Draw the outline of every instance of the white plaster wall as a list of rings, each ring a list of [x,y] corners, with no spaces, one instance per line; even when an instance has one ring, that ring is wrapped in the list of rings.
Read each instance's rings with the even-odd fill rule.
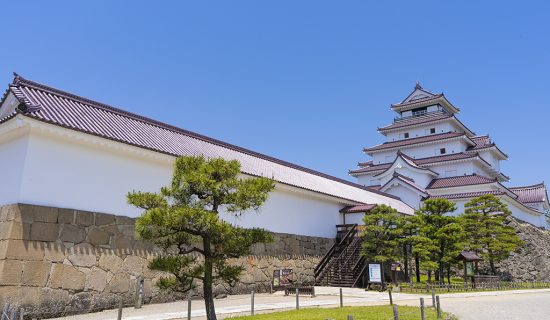
[[[444,141],[436,143],[419,146],[415,145],[410,146],[406,146],[399,148],[402,152],[411,157],[416,158],[422,158],[431,157],[439,155],[439,148],[446,148],[446,154],[450,154],[464,152],[468,146],[464,140],[454,140],[452,141]],[[390,151],[386,151],[372,154],[373,164],[378,164],[387,163],[393,161],[386,161],[386,157],[393,157],[397,154],[397,150]]]
[[[508,209],[512,212],[512,216],[523,221],[530,223],[538,227],[542,227],[546,228],[547,224],[544,214],[538,215],[534,215],[527,212],[521,207],[503,197],[500,197],[503,203],[508,204]],[[459,215],[465,212],[464,205],[470,200],[453,200],[457,205],[457,210],[452,215]]]
[[[479,155],[492,166],[495,170],[500,171],[500,160],[497,159],[492,152],[488,150],[484,150],[479,152]]]
[[[17,170],[10,170],[9,184],[21,182],[20,188],[14,188],[15,192],[1,192],[0,199],[4,204],[16,202],[118,214],[134,217],[139,216],[140,210],[125,203],[127,192],[134,190],[155,192],[170,182],[172,171],[172,162],[135,155],[113,149],[81,142],[40,131],[30,133],[26,150],[24,143],[18,142],[11,146],[5,146],[1,149],[2,155],[0,160],[4,168],[13,163],[25,163]],[[248,213],[237,219],[224,213],[223,217],[230,221],[246,227],[261,227],[271,231],[323,237],[334,237],[336,233],[335,225],[342,223],[340,211],[345,205],[340,200],[289,186],[279,185],[259,212]]]
[[[404,202],[415,209],[417,209],[420,207],[422,198],[416,193],[411,190],[400,185],[398,185],[390,188],[385,191],[387,193],[400,197],[403,202]]]
[[[27,150],[28,141],[28,137],[25,135],[10,134],[10,139],[0,139],[0,168],[2,177],[0,181],[0,206],[8,204],[17,203],[20,199],[22,177],[25,163],[24,162]]]
[[[373,175],[362,175],[357,177],[357,183],[366,186],[372,186],[381,185],[380,179],[374,178]]]
[[[407,132],[409,133],[409,138],[414,138],[424,136],[431,135],[430,130],[431,128],[435,128],[435,134],[438,134],[450,132],[463,132],[462,129],[455,125],[452,120],[448,120],[440,123],[428,124],[412,128],[405,128],[388,133],[386,137],[386,141],[395,141],[403,139],[403,134]]]
[[[448,177],[448,173],[451,171],[456,171],[456,174],[453,175],[456,176],[471,175],[476,172],[475,167],[472,161],[463,162],[448,164],[441,164],[429,166],[430,169],[438,173],[440,178]]]
[[[340,211],[344,205],[294,190],[289,187],[278,185],[275,192],[272,192],[267,202],[262,206],[258,212],[250,211],[239,217],[226,213],[221,216],[228,221],[244,227],[261,227],[276,232],[296,234],[325,237],[336,237],[336,225],[343,223]]]

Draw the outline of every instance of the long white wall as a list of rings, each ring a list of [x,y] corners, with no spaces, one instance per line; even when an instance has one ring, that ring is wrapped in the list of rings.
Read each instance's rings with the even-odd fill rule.
[[[0,190],[0,204],[17,203],[25,203],[126,215],[133,217],[139,216],[140,211],[126,203],[126,193],[132,190],[156,191],[170,182],[172,171],[173,157],[154,158],[80,140],[33,128],[24,135],[7,143],[0,144],[0,164],[4,172]],[[342,200],[286,185],[277,185],[276,189],[259,212],[250,212],[239,218],[225,214],[221,216],[227,220],[247,227],[261,227],[271,231],[323,237],[334,237],[336,232],[335,225],[342,223],[340,211],[345,205]]]
[[[465,151],[468,146],[463,140],[454,140],[450,141],[443,141],[420,146],[416,145],[406,146],[399,148],[401,152],[405,153],[405,154],[418,159],[436,156],[440,155],[439,151],[442,147],[446,149],[446,154],[460,153]],[[379,152],[372,155],[373,164],[391,163],[395,158],[398,150],[393,150],[391,151]]]

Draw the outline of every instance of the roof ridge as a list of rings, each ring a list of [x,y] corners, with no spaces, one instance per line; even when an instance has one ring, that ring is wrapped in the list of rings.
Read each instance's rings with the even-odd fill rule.
[[[396,196],[375,190],[369,189],[365,186],[312,169],[257,152],[213,138],[184,129],[156,120],[130,112],[99,102],[33,81],[24,78],[16,73],[12,84],[19,87],[20,85],[33,87],[37,89],[64,96],[71,99],[75,99],[83,103],[89,104],[93,107],[97,107],[132,119],[140,121],[168,130],[179,133],[210,143],[252,156],[281,165],[311,174],[354,187],[398,200],[401,199]]]
[[[545,187],[545,185],[544,181],[536,184],[524,186],[509,187],[507,188],[511,190],[516,189],[532,189],[536,188]]]

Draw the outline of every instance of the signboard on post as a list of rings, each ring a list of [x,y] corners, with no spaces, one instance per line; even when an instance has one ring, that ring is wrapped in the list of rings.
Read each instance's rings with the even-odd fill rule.
[[[273,287],[278,287],[288,285],[292,283],[294,279],[293,278],[293,270],[291,269],[277,269],[273,271],[273,281],[272,283]]]
[[[381,283],[383,282],[382,277],[382,267],[380,263],[369,263],[368,265],[369,279],[369,283]]]

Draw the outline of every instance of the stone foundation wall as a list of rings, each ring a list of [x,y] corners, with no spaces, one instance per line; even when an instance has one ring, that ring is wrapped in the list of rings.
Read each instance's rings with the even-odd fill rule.
[[[550,281],[550,231],[541,229],[527,223],[523,223],[517,220],[512,218],[509,224],[516,229],[518,234],[525,244],[516,252],[511,254],[511,256],[496,266],[501,276],[507,280],[520,281]]]
[[[144,303],[166,302],[181,298],[161,292],[153,285],[161,274],[149,270],[146,263],[160,251],[151,245],[135,238],[133,218],[84,211],[19,204],[0,207],[0,303],[10,302],[25,307],[26,312],[35,317],[49,317],[94,311],[115,307],[122,298],[126,305],[133,305],[138,277],[144,278]],[[274,234],[275,242],[270,244],[258,244],[253,249],[253,256],[234,259],[233,263],[245,266],[246,270],[236,287],[216,286],[215,293],[247,293],[254,289],[259,292],[269,290],[273,269],[290,268],[294,270],[296,280],[305,283],[313,281],[313,270],[321,256],[325,254],[333,243],[333,239],[281,234]]]

